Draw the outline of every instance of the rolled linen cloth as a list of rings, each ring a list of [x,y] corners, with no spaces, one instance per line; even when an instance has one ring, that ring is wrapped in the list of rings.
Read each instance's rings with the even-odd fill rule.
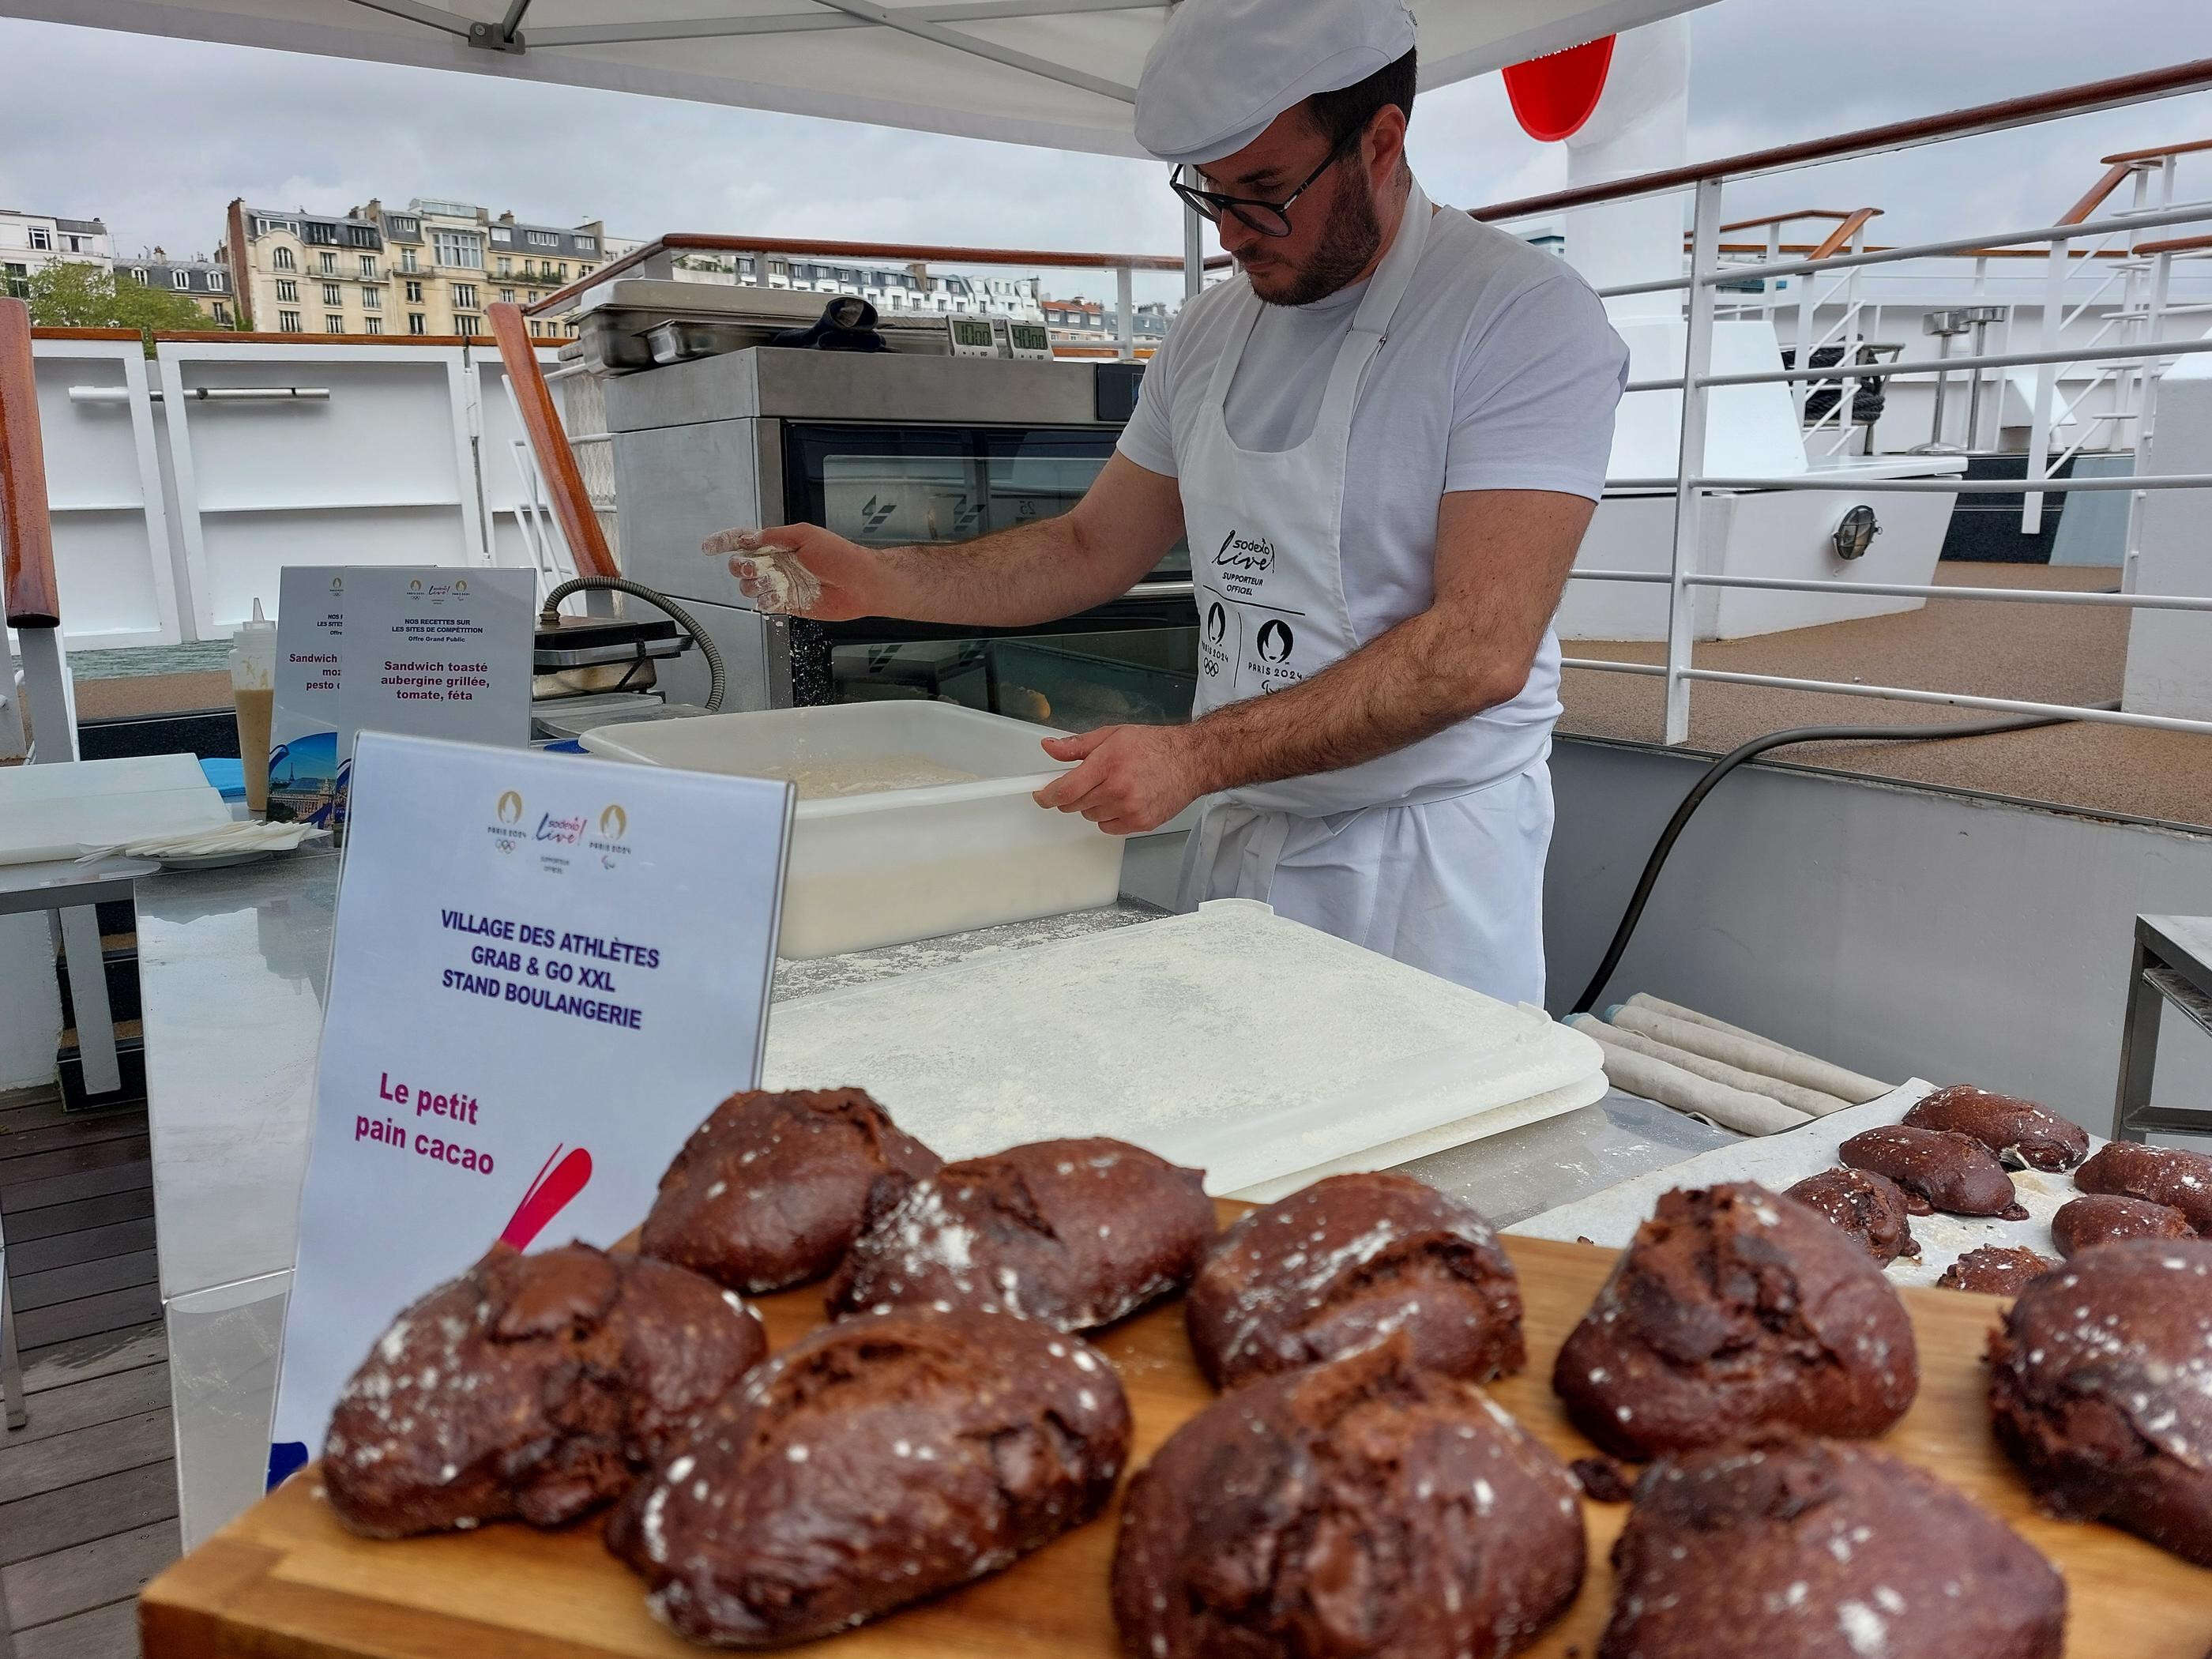
[[[1816,1117],[1847,1109],[1852,1103],[1826,1092],[1759,1073],[1661,1042],[1625,1028],[1607,1027],[1607,1038],[1620,1046],[1674,1066],[1703,1078],[1749,1092],[1767,1096],[1801,1112]]]
[[[1839,1097],[1851,1103],[1863,1103],[1888,1092],[1891,1086],[1808,1054],[1759,1038],[1743,1036],[1701,1024],[1666,1016],[1648,1008],[1624,1005],[1613,1011],[1613,1023],[1620,1028],[1764,1076],[1773,1077]]]
[[[1757,1135],[1774,1133],[1811,1121],[1809,1115],[1765,1095],[1755,1094],[1713,1081],[1621,1045],[1613,1029],[1589,1014],[1571,1016],[1565,1023],[1598,1041],[1603,1051],[1603,1068],[1609,1081],[1618,1087],[1686,1113],[1693,1113],[1739,1133]]]

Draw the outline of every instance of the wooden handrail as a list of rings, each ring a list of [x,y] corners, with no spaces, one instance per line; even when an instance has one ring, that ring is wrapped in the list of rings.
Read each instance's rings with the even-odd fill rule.
[[[2057,222],[2068,225],[2086,222],[2094,212],[2135,171],[2134,166],[2115,161],[2088,191]]]
[[[894,263],[1036,266],[1076,269],[1181,270],[1185,264],[1180,256],[1121,254],[1057,251],[735,236],[701,233],[670,233],[597,268],[592,272],[525,308],[529,314],[539,314],[556,308],[591,288],[662,253],[722,252]],[[1217,256],[1208,265],[1224,263],[1226,256]]]
[[[1847,249],[1860,229],[1882,211],[1874,208],[1862,208],[1852,212],[1819,245],[1809,257],[1814,259],[1825,259],[1835,256]]]
[[[2135,255],[2142,255],[2212,250],[2212,234],[2136,244],[2130,252]]]
[[[1720,228],[1723,234],[1773,225],[1779,225],[1806,219],[1845,220],[1850,216],[1850,211],[1844,210],[1808,209],[1723,224]]]
[[[522,312],[514,304],[495,301],[485,310],[520,411],[526,434],[548,488],[551,509],[569,549],[579,575],[611,577],[619,574],[536,356],[538,343],[529,336]]]
[[[1695,185],[1706,179],[1767,172],[1888,150],[2212,87],[2212,58],[2199,58],[2158,70],[1856,131],[1597,184],[1467,210],[1474,217],[1488,221],[1516,218]]]
[[[19,299],[0,297],[0,604],[8,623],[18,629],[57,629],[59,625],[59,609],[28,307]]]
[[[2108,165],[2166,160],[2183,155],[2212,150],[2212,139],[2203,139],[2162,148],[2125,152],[2100,158],[2100,164]]]

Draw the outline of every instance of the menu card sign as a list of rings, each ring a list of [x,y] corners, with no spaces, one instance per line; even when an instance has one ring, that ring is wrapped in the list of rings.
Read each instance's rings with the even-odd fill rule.
[[[271,739],[270,816],[336,828],[343,823],[355,734],[368,728],[519,746],[527,744],[536,574],[524,568],[461,570],[436,567],[287,567],[281,575],[276,680]]]
[[[271,1483],[316,1454],[342,1385],[395,1315],[501,1242],[611,1243],[641,1222],[666,1164],[717,1102],[758,1081],[793,800],[789,785],[362,732],[355,748],[351,809],[271,1449]]]

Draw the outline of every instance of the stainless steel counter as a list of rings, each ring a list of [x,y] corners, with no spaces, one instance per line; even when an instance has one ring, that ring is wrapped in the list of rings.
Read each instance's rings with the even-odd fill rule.
[[[142,879],[137,897],[160,1273],[170,1344],[183,1534],[189,1548],[260,1493],[304,1170],[339,860],[330,853],[306,851],[270,863]],[[1734,1139],[1643,1101],[1613,1094],[1597,1105],[1418,1161],[1407,1169],[1508,1223]],[[1128,898],[1103,909],[809,962],[778,963],[774,1001],[1146,921],[1164,913]]]

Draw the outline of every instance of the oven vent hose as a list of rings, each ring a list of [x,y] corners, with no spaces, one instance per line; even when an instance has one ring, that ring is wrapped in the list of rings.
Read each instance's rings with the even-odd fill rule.
[[[2070,722],[2070,715],[2031,715],[1955,725],[1925,726],[1809,726],[1778,731],[1753,738],[1712,763],[1684,798],[1656,843],[1601,961],[1571,1014],[1589,1014],[1595,1006],[1626,950],[1668,858],[1694,812],[1716,787],[1737,767],[1774,748],[1814,742],[1902,742],[1964,738],[2023,731]],[[2117,702],[2091,705],[2106,710],[2118,708]]]
[[[720,653],[705,630],[684,608],[666,596],[640,583],[621,577],[579,576],[561,583],[548,593],[541,607],[540,626],[553,626],[556,622],[560,602],[574,593],[590,589],[616,592],[643,600],[672,617],[699,646],[708,666],[711,681],[704,708],[709,714],[719,712],[725,695],[726,676]]]

